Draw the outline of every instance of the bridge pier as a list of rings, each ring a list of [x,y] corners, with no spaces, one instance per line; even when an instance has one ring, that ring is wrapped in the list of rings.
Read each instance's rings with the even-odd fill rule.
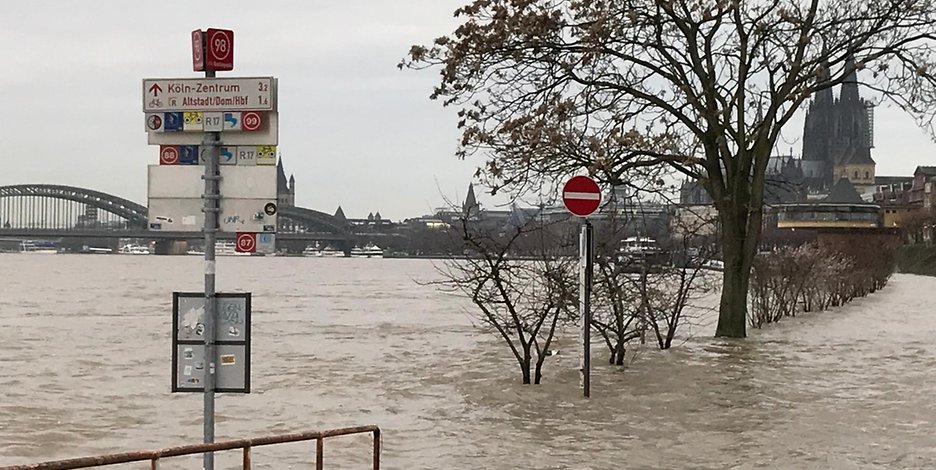
[[[186,240],[168,239],[161,240],[157,240],[155,244],[155,255],[184,255],[188,249],[188,243]]]

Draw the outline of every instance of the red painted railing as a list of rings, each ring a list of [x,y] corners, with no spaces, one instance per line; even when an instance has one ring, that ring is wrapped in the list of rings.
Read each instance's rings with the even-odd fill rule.
[[[373,433],[373,470],[379,470],[379,457],[381,444],[380,429],[373,425],[347,428],[268,436],[211,443],[192,444],[156,450],[148,450],[96,456],[12,466],[0,467],[0,470],[70,470],[142,461],[150,461],[150,470],[157,470],[159,461],[165,458],[212,452],[243,449],[243,470],[250,470],[250,449],[255,447],[294,442],[316,440],[316,470],[323,470],[324,438],[366,433]]]

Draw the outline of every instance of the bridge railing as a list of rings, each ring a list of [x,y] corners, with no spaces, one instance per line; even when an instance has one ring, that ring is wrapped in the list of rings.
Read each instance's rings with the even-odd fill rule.
[[[225,441],[210,443],[192,444],[155,450],[148,450],[93,456],[23,465],[0,467],[0,470],[71,470],[143,461],[150,461],[150,470],[157,470],[161,459],[196,454],[241,449],[243,457],[242,469],[249,470],[251,463],[251,448],[286,443],[316,440],[316,470],[324,469],[324,439],[332,437],[369,433],[373,434],[373,455],[372,466],[373,470],[379,470],[379,461],[381,442],[379,427],[372,425],[362,426],[321,431],[314,431]]]

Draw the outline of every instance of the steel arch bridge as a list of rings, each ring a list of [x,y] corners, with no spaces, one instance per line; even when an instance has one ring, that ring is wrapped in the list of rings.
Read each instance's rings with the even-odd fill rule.
[[[148,209],[142,205],[126,199],[101,192],[72,186],[40,184],[25,184],[21,185],[0,186],[0,232],[33,233],[40,235],[50,235],[80,232],[102,235],[107,233],[118,237],[127,235],[138,236],[146,233]],[[317,235],[324,239],[349,240],[354,237],[349,224],[345,221],[320,211],[296,207],[282,207],[278,215],[280,233],[297,235],[286,238],[315,239]]]
[[[0,186],[0,222],[3,228],[34,229],[76,229],[99,228],[122,229],[145,228],[147,219],[146,214],[146,207],[125,199],[97,191],[64,185],[26,184],[24,185]]]

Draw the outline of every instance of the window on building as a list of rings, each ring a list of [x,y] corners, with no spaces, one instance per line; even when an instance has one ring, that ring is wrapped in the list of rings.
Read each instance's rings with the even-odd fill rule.
[[[865,173],[864,177],[866,180],[871,178],[870,177],[869,171],[865,171]]]
[[[854,178],[856,181],[859,177],[859,173],[856,169],[854,172]]]

